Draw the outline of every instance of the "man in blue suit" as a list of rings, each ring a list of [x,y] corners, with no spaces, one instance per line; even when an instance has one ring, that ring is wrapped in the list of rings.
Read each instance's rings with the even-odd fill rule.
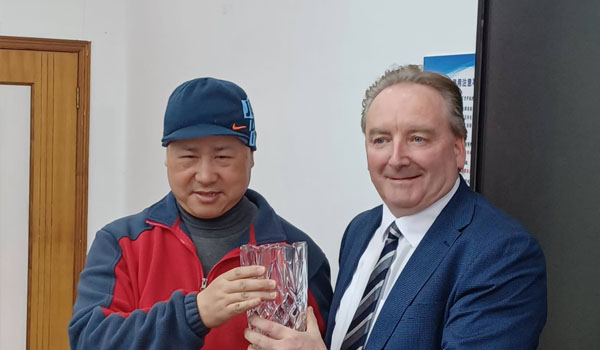
[[[309,312],[307,332],[297,332],[261,319],[250,319],[251,324],[269,335],[246,330],[246,339],[264,349],[325,349],[339,350],[422,349],[536,349],[546,318],[546,273],[544,256],[536,240],[525,228],[470,190],[459,174],[465,163],[465,130],[460,89],[449,79],[436,73],[423,72],[416,66],[406,66],[387,72],[367,90],[363,104],[362,129],[364,133],[369,173],[384,204],[358,215],[347,227],[340,249],[340,266],[324,344],[316,332],[314,316]]]

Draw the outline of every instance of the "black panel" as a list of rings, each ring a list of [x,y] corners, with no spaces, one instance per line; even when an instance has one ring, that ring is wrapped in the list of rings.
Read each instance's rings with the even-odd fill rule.
[[[478,65],[476,73],[476,137],[473,181],[476,190],[521,222],[536,235],[547,255],[549,314],[540,349],[600,349],[600,1],[480,0],[480,26],[478,30]]]

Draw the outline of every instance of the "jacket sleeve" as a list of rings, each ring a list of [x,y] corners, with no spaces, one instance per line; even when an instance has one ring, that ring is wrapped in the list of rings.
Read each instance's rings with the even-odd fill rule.
[[[508,235],[489,243],[487,247],[480,252],[466,269],[459,283],[459,289],[451,308],[443,331],[442,349],[449,350],[459,349],[463,350],[474,349],[537,349],[539,337],[546,320],[546,277],[545,260],[540,247],[533,237],[527,233],[526,237],[521,233]]]
[[[323,261],[316,271],[309,280],[308,305],[313,307],[322,336],[325,336],[326,332],[326,327],[328,319],[330,306],[333,293],[330,278],[330,268],[327,260],[323,257]]]
[[[130,279],[124,271],[115,271],[117,264],[122,257],[121,250],[116,238],[106,230],[101,230],[97,234],[88,255],[85,268],[81,275],[78,287],[78,294],[68,330],[71,349],[128,349],[198,349],[204,344],[204,337],[209,330],[202,324],[196,304],[196,293],[185,294],[179,291],[174,292],[167,301],[157,303],[149,309],[137,309],[133,284],[136,282]],[[119,288],[121,292],[117,301],[114,294],[115,288]],[[123,282],[116,286],[116,273]]]

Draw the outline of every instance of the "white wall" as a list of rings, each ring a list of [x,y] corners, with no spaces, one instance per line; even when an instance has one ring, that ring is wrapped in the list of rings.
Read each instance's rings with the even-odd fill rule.
[[[28,252],[29,242],[27,233],[29,224],[29,186],[30,132],[31,90],[30,86],[0,85],[0,164],[4,165],[0,169],[0,308],[0,349],[24,349],[26,345],[27,318]]]
[[[170,92],[181,82],[200,76],[210,76],[232,80],[244,88],[252,101],[257,123],[258,141],[251,187],[261,192],[281,215],[311,235],[328,255],[336,276],[339,241],[349,220],[358,213],[380,203],[368,177],[359,120],[364,89],[392,64],[422,63],[423,56],[430,55],[475,52],[477,1],[390,0],[385,1],[335,0],[326,1],[266,0],[159,1],[155,0],[58,1],[33,15],[26,10],[31,6],[46,4],[42,0],[23,2],[0,0],[0,34],[10,35],[72,38],[92,41],[92,87],[90,145],[89,222],[90,243],[96,230],[112,219],[138,211],[162,197],[168,190],[164,165],[164,151],[160,145],[163,112]]]
[[[91,243],[96,231],[104,225],[127,212],[125,184],[126,176],[124,143],[127,136],[125,128],[127,115],[126,110],[127,83],[126,70],[128,49],[126,28],[127,2],[118,0],[89,1],[85,0],[0,0],[0,35],[48,38],[82,40],[92,41],[91,75],[90,130],[89,168],[88,245]]]

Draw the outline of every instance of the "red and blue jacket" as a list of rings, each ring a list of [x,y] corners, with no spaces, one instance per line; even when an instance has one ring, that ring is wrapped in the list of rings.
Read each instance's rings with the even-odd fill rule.
[[[85,268],[80,277],[77,297],[68,331],[72,349],[157,349],[186,349],[227,350],[246,349],[249,345],[242,335],[247,324],[246,314],[238,315],[221,327],[209,329],[203,325],[196,304],[196,293],[222,273],[239,266],[239,248],[230,251],[205,276],[193,242],[182,228],[175,198],[170,192],[165,198],[140,213],[120,219],[106,226],[98,232],[88,254]],[[253,223],[239,244],[251,243],[259,245],[268,243],[306,241],[308,245],[308,271],[309,283],[308,304],[314,308],[323,335],[332,296],[329,264],[323,252],[307,235],[277,215],[263,197],[249,189],[244,195],[257,206],[258,211]]]

